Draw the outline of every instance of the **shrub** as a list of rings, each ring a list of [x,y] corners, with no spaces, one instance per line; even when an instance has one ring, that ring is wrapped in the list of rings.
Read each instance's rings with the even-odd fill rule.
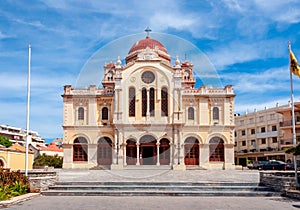
[[[30,191],[30,186],[29,181],[27,177],[20,173],[20,171],[15,171],[11,172],[8,170],[0,169],[0,200],[5,200],[15,196],[18,196],[26,193]]]
[[[8,148],[9,147],[12,145],[12,142],[7,138],[3,136],[0,136],[0,144]]]
[[[56,168],[62,168],[63,160],[63,158],[58,156],[58,155],[53,156],[49,156],[49,155],[44,154],[42,155],[38,155],[35,159],[33,165],[34,166],[48,166]]]
[[[300,144],[299,144],[295,147],[293,147],[285,149],[285,153],[290,154],[292,154],[296,156],[300,155]]]

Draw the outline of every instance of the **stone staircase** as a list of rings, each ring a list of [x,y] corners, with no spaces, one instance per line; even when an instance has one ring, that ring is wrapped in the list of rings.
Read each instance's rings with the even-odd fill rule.
[[[75,182],[70,181],[66,182],[57,182],[54,186],[50,186],[49,190],[40,192],[45,196],[279,196],[280,194],[271,190],[270,188],[264,186],[260,186],[256,183],[240,183],[218,182],[214,183],[210,182],[151,182],[142,181],[144,182],[128,181],[103,182],[93,181],[77,181]]]

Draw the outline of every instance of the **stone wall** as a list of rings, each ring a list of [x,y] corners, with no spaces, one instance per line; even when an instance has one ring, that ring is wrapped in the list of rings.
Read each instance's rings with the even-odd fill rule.
[[[30,192],[38,192],[46,190],[50,187],[48,186],[54,185],[56,181],[58,181],[57,173],[54,171],[36,170],[31,170],[29,171],[28,172],[28,176],[30,183]],[[26,174],[24,173],[26,172],[22,171],[23,174]]]
[[[260,184],[271,188],[275,190],[276,191],[281,192],[285,195],[287,191],[292,189],[295,188],[295,181],[294,174],[296,174],[292,171],[260,171]]]

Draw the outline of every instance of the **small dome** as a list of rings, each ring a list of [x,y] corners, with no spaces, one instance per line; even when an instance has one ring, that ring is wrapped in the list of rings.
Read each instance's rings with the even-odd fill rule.
[[[168,54],[168,52],[166,48],[165,48],[163,44],[162,44],[158,41],[153,39],[152,40],[148,34],[145,39],[137,41],[130,49],[128,54],[130,54],[134,52],[139,50],[146,49],[148,46],[151,49],[156,50],[160,50]]]
[[[184,62],[183,62],[181,66],[184,67],[194,66],[192,64],[187,61],[186,61]]]
[[[114,67],[115,66],[113,62],[112,64],[112,61],[104,66],[109,67]]]

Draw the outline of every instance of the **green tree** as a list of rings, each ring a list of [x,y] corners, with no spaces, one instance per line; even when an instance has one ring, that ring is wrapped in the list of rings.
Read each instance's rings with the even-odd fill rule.
[[[10,141],[11,140],[3,136],[0,136],[0,144],[8,148],[9,147],[12,145],[12,142]]]
[[[58,155],[53,156],[49,156],[49,155],[44,154],[42,155],[38,155],[35,159],[33,165],[36,166],[51,166],[55,168],[62,168],[63,160],[63,158],[58,156]]]
[[[296,147],[292,147],[285,150],[285,153],[290,154],[294,154],[292,155],[296,156],[300,155],[300,145],[299,143]]]

